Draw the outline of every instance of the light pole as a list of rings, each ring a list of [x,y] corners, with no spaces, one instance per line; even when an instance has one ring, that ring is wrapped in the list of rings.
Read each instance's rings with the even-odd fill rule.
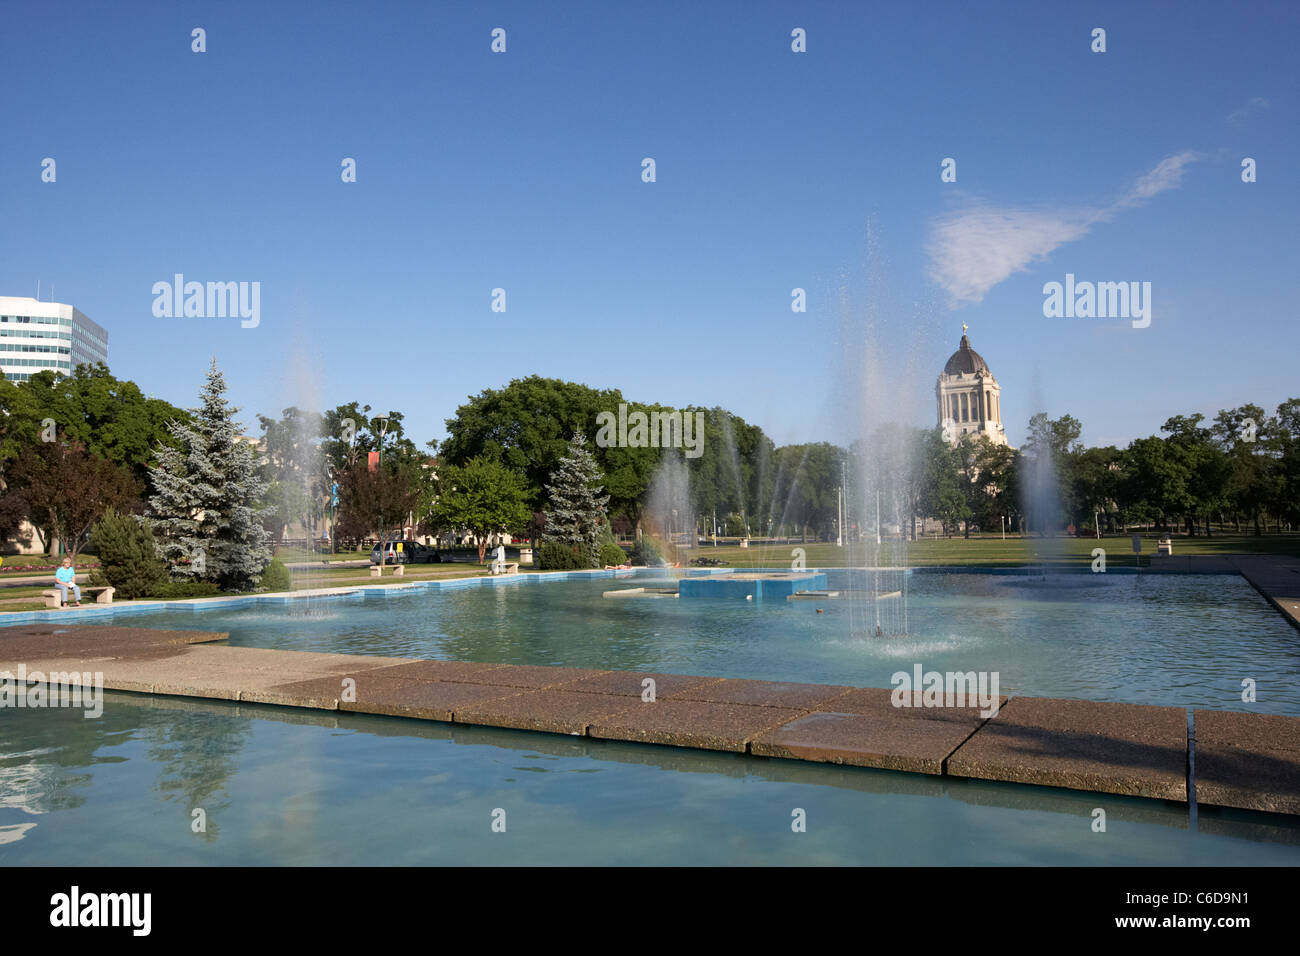
[[[847,467],[845,462],[841,460],[841,481],[837,496],[837,546],[842,547],[844,542],[844,524],[847,517],[846,483],[847,479]]]
[[[383,442],[389,423],[389,414],[380,414],[375,417],[379,424],[378,448],[379,454],[378,480],[382,486],[383,479],[382,464]],[[379,492],[381,525],[379,539],[379,545],[381,554],[380,571],[382,576],[382,570],[386,563],[386,540],[387,532],[385,521],[383,503],[383,492],[381,487]]]
[[[330,521],[329,530],[331,545],[331,555],[335,554],[335,546],[336,532],[335,527],[336,521],[335,514],[335,510],[338,503],[338,484],[334,480],[334,475],[332,466],[327,466],[327,478],[330,483]]]
[[[376,415],[376,419],[379,423],[380,432],[379,433],[379,462],[382,466],[383,440],[389,425],[390,416],[387,414]]]

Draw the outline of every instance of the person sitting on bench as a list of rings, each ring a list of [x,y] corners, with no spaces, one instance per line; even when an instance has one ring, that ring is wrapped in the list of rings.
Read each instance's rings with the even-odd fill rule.
[[[66,606],[68,602],[68,587],[72,588],[75,602],[71,606],[80,608],[81,602],[80,586],[76,584],[76,573],[70,558],[65,557],[62,566],[57,569],[55,574],[57,586],[61,593],[61,603]]]

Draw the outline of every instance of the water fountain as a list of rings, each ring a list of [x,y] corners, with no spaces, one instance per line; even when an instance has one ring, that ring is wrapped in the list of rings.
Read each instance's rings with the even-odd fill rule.
[[[1034,444],[1032,456],[1026,456],[1029,465],[1021,491],[1022,509],[1026,517],[1025,530],[1032,537],[1033,561],[1027,568],[1029,577],[1045,582],[1049,571],[1065,556],[1064,542],[1059,536],[1061,528],[1061,505],[1057,474],[1050,443],[1044,434]]]
[[[305,504],[306,522],[299,518],[309,549],[317,536],[314,532],[317,525],[311,519],[316,512],[322,491],[323,460],[320,447],[319,412],[314,410],[320,407],[316,372],[312,371],[313,362],[301,340],[293,350],[290,362],[290,393],[286,398],[288,406],[298,409],[299,413],[295,419],[285,471],[294,485],[293,498]],[[328,612],[310,593],[324,583],[323,569],[309,561],[302,567],[290,569],[290,578],[296,591],[308,592],[302,597],[290,603],[289,612],[296,616],[320,616]]]

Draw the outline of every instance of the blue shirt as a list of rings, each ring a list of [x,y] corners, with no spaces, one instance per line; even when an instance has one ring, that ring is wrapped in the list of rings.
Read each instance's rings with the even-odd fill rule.
[[[59,582],[66,583],[72,583],[75,576],[75,569],[71,567],[61,567],[56,570],[56,578]]]

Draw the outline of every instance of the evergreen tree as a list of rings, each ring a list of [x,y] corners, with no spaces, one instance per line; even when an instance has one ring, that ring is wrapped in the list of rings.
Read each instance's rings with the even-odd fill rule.
[[[559,461],[547,489],[549,499],[543,543],[558,543],[567,546],[583,558],[587,567],[596,567],[599,559],[600,535],[606,516],[605,509],[610,496],[602,494],[604,477],[591,452],[587,449],[585,436],[575,430],[568,446],[565,456]]]
[[[131,599],[149,596],[167,583],[167,566],[158,555],[153,534],[131,514],[121,514],[110,508],[93,528],[92,539],[101,563],[100,577],[116,589],[115,597],[119,599]]]
[[[240,426],[234,417],[238,410],[230,406],[224,396],[226,385],[214,358],[191,422],[171,421],[167,427],[177,447],[158,446],[159,466],[150,469],[150,480],[156,492],[150,499],[150,525],[160,534],[163,555],[170,563],[173,574],[187,579],[212,581],[224,590],[251,590],[271,559],[267,532],[262,524],[263,510],[254,503],[262,500],[267,484],[260,476],[251,444],[239,441]]]

